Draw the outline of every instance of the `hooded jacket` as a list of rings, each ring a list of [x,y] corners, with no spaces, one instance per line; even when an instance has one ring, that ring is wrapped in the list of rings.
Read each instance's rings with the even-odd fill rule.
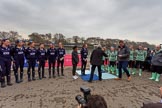
[[[151,64],[155,66],[162,66],[162,49],[154,55],[151,61]]]

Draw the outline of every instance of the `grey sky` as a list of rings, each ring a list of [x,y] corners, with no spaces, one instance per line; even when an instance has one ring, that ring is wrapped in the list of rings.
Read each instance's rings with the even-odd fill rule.
[[[29,34],[33,32],[46,33],[63,33],[65,36],[70,37],[74,35],[85,36],[83,37],[94,36],[98,36],[104,38],[112,38],[127,39],[137,41],[147,41],[151,43],[162,43],[162,0],[0,0],[0,31],[4,30],[6,31],[13,30],[17,31],[25,37]]]

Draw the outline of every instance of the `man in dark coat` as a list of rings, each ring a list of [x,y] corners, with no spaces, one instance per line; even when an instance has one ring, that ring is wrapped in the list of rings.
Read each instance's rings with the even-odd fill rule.
[[[96,66],[98,67],[98,73],[100,82],[102,79],[101,66],[103,63],[102,58],[104,57],[102,56],[108,57],[108,56],[101,48],[101,46],[99,46],[94,50],[93,51],[90,58],[90,62],[92,66],[91,69],[91,73],[90,78],[88,82],[92,82],[94,73]]]
[[[125,45],[124,41],[120,40],[119,42],[119,46],[118,49],[119,47],[118,52],[118,64],[119,74],[119,78],[115,79],[117,80],[121,80],[122,76],[122,70],[123,68],[124,72],[126,72],[128,79],[129,82],[131,78],[129,72],[127,68],[128,67],[128,63],[130,54],[129,48]]]
[[[72,56],[72,63],[73,67],[72,72],[73,78],[76,79],[79,77],[77,76],[76,75],[77,64],[79,63],[78,51],[77,53],[78,50],[78,47],[76,46],[73,47]]]
[[[156,48],[156,52],[151,61],[152,66],[151,69],[153,73],[151,74],[153,74],[152,77],[153,78],[149,78],[158,82],[160,81],[160,77],[162,73],[162,50],[160,45],[157,45]]]

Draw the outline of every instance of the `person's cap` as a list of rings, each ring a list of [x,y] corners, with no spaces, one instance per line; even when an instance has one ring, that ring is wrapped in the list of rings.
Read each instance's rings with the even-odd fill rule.
[[[21,40],[19,40],[19,39],[15,41],[15,43],[19,43],[23,41]]]
[[[30,45],[34,42],[32,40],[29,40],[28,45]]]

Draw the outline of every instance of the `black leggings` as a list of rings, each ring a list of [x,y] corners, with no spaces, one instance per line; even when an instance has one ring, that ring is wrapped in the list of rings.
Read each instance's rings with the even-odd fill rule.
[[[144,62],[142,61],[136,61],[136,68],[144,69]]]
[[[162,66],[156,66],[152,65],[151,68],[152,73],[153,72],[157,72],[158,74],[162,74]]]
[[[64,60],[60,61],[61,60],[57,60],[57,71],[59,76],[59,67],[61,63],[61,72],[63,75],[64,66],[63,68],[64,64]]]
[[[84,74],[85,73],[86,65],[87,65],[87,61],[82,60],[81,70]]]
[[[113,67],[116,66],[116,62],[114,61],[110,61],[110,65],[108,65]]]
[[[45,64],[45,60],[41,60],[39,61],[38,72],[40,78],[41,74],[41,68],[42,70],[42,77],[44,77],[44,70]]]
[[[72,74],[74,77],[76,72],[77,66],[77,64],[73,64]]]
[[[129,68],[135,68],[135,61],[131,60],[129,62]]]
[[[28,65],[28,71],[27,69],[28,74],[28,78],[30,78],[31,71],[30,73],[31,67],[32,69],[32,77],[35,78],[35,70],[36,60],[29,60],[28,63],[29,67]]]
[[[18,59],[20,60],[15,60],[15,64],[14,62],[15,68],[13,65],[14,70],[14,74],[17,75],[18,75],[18,70],[20,67],[20,75],[23,74],[24,63],[24,59]]]
[[[55,60],[53,61],[54,60],[50,61],[50,59],[48,63],[49,65],[49,77],[51,74],[51,66],[52,68],[53,76],[55,73],[55,65],[56,61]]]

